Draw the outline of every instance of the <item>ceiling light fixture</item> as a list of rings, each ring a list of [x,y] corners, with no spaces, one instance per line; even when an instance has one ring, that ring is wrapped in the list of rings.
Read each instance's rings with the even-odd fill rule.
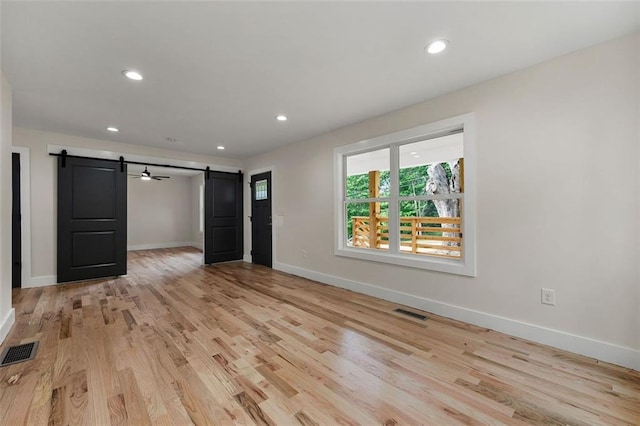
[[[132,80],[139,81],[143,79],[142,75],[139,72],[131,70],[123,70],[122,73],[123,75]]]
[[[224,150],[225,148],[226,147],[219,145],[221,146],[217,146],[217,149],[220,150]]]
[[[119,132],[119,129],[115,127],[111,126],[106,128],[108,129],[107,130],[111,132]]]
[[[425,51],[430,54],[437,54],[443,52],[447,47],[449,42],[448,41],[443,39],[438,39],[440,40],[435,40],[431,42],[425,47]]]
[[[276,120],[280,121],[282,122],[287,121],[287,116],[283,115],[278,115],[277,117],[276,115]]]
[[[148,172],[147,167],[145,167],[145,169],[141,174],[140,179],[143,180],[148,181],[146,180],[151,180],[151,176],[149,170]]]

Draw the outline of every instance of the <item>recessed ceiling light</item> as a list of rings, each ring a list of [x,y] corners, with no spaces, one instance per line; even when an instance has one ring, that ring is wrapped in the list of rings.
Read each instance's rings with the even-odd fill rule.
[[[410,152],[410,155],[414,155],[418,154],[418,153],[414,151],[415,152]]]
[[[138,81],[143,79],[142,75],[139,72],[131,70],[125,70],[121,72],[123,75],[132,80],[134,80]]]
[[[217,146],[217,149],[219,150],[223,150],[226,148],[223,146]]]
[[[439,39],[441,40],[435,40],[431,42],[426,46],[425,50],[430,54],[436,54],[440,53],[446,49],[448,45],[448,41],[443,39]]]
[[[111,126],[106,128],[108,129],[107,130],[111,132],[119,132],[119,129],[115,127]]]
[[[278,115],[277,117],[276,115],[276,120],[281,121],[287,121],[287,116],[283,115]]]

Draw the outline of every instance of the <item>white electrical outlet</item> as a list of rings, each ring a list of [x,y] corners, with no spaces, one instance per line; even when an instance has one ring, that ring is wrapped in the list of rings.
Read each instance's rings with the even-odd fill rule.
[[[551,289],[543,288],[541,290],[541,303],[544,304],[551,305],[555,305],[555,290]]]

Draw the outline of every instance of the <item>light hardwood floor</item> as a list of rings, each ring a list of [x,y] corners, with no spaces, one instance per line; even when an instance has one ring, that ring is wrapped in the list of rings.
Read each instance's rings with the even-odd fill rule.
[[[430,314],[425,322],[392,312],[398,305],[241,262],[205,267],[199,265],[200,253],[191,248],[130,252],[128,277],[13,292],[17,323],[3,346],[40,340],[37,359],[0,369],[0,424],[87,424],[91,425],[126,424],[328,424],[436,424],[640,424],[640,373]],[[17,384],[7,382],[18,374]]]

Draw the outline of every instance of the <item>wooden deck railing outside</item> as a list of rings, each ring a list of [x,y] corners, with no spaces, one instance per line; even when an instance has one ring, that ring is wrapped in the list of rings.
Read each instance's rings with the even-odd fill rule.
[[[462,255],[462,246],[461,217],[452,218],[442,217],[400,217],[400,248],[402,252],[407,252],[447,258],[460,259]],[[363,216],[353,216],[352,221],[352,245],[356,247],[384,249],[388,249],[388,217],[376,216],[376,229],[374,234],[370,228],[370,218]],[[375,235],[375,245],[370,244],[373,235]]]

